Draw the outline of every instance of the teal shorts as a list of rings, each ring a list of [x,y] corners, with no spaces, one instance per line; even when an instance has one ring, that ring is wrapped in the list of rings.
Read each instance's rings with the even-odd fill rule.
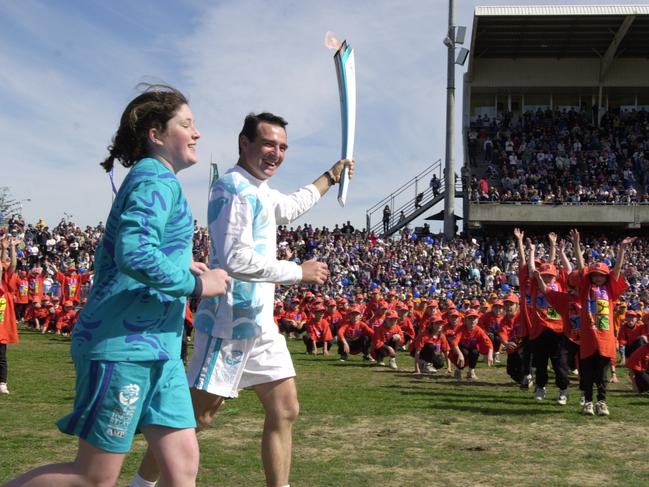
[[[76,378],[76,394],[73,412],[57,421],[57,427],[64,433],[78,436],[97,448],[114,453],[127,453],[130,449],[134,436],[143,426],[154,425],[179,429],[192,428],[196,426],[185,370],[182,361],[178,359],[165,361],[118,362],[91,360],[75,360]]]

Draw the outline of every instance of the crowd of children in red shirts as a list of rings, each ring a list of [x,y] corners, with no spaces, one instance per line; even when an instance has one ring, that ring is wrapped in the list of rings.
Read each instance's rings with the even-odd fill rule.
[[[0,394],[9,394],[7,383],[8,371],[6,347],[19,341],[17,322],[21,321],[26,325],[43,333],[50,331],[60,335],[69,335],[76,321],[80,310],[85,300],[81,298],[81,289],[91,278],[92,272],[78,274],[75,265],[68,265],[63,273],[52,265],[52,270],[60,286],[60,296],[44,294],[44,275],[41,267],[34,267],[29,272],[22,270],[17,271],[16,247],[21,243],[20,239],[5,235],[0,240],[0,261],[2,265],[0,271]]]
[[[567,405],[568,399],[569,374],[579,374],[580,410],[586,415],[610,415],[606,401],[607,371],[612,370],[610,381],[617,382],[616,367],[618,351],[629,372],[634,389],[638,392],[649,392],[649,314],[627,309],[622,296],[628,285],[622,274],[625,251],[634,239],[626,238],[620,243],[613,269],[600,262],[584,263],[578,231],[571,231],[569,241],[557,243],[556,234],[550,234],[550,248],[545,261],[535,258],[535,247],[529,239],[525,243],[523,232],[516,228],[514,233],[519,249],[519,293],[491,294],[488,300],[463,300],[460,304],[449,300],[424,299],[375,288],[367,295],[358,292],[351,298],[326,296],[307,290],[275,302],[275,319],[279,330],[289,336],[303,339],[307,353],[328,355],[336,341],[341,362],[347,361],[350,355],[362,354],[363,359],[396,369],[396,353],[407,352],[414,358],[414,373],[435,373],[441,369],[461,380],[464,370],[469,381],[478,378],[475,369],[482,355],[489,366],[506,354],[507,374],[524,389],[533,389],[535,399],[541,401],[546,398],[549,363],[554,371],[558,405]],[[575,262],[574,267],[567,255],[568,246]],[[554,265],[558,254],[560,265]],[[596,403],[592,397],[596,387]]]

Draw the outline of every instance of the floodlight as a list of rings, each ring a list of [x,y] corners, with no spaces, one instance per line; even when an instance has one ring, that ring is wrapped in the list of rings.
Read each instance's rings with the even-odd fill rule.
[[[466,26],[455,26],[455,44],[463,44],[465,39],[466,30]]]
[[[468,56],[469,52],[469,50],[465,48],[460,48],[457,55],[455,62],[455,64],[462,66],[464,65]]]

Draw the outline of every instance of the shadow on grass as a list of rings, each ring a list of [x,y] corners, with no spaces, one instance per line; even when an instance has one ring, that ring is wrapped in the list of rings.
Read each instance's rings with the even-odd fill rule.
[[[431,409],[439,410],[460,411],[473,413],[492,416],[518,416],[542,414],[547,415],[552,414],[556,414],[558,410],[549,408],[545,409],[535,408],[529,407],[517,409],[513,409],[489,407],[478,405],[467,405],[454,403],[452,404],[440,404],[436,402],[430,405]]]

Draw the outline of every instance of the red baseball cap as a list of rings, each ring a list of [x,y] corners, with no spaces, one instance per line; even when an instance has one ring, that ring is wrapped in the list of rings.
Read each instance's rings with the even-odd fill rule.
[[[504,302],[510,302],[518,304],[519,302],[519,298],[516,294],[512,293],[508,293],[510,294],[505,295],[503,299]]]
[[[539,273],[542,275],[550,275],[556,277],[557,275],[557,271],[556,267],[552,264],[546,263],[539,265]]]
[[[436,312],[433,316],[431,322],[432,323],[442,322],[442,323],[446,321],[440,312]]]
[[[389,310],[386,314],[385,317],[388,318],[397,318],[399,317],[397,312],[393,310]]]
[[[588,272],[589,274],[593,273],[597,273],[605,275],[608,275],[610,272],[609,266],[606,264],[602,262],[592,263],[588,268]]]
[[[480,315],[480,314],[477,310],[471,309],[470,309],[464,314],[464,318],[473,317],[479,317]]]

